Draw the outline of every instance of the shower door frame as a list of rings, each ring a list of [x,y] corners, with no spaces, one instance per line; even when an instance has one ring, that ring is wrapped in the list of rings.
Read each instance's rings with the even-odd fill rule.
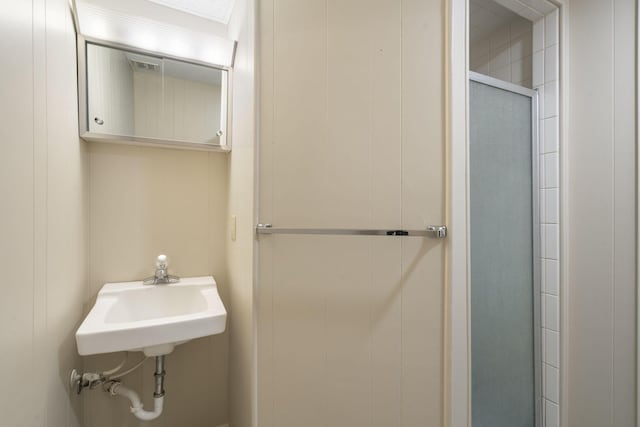
[[[533,275],[532,279],[533,323],[534,380],[534,427],[543,427],[542,366],[542,357],[541,296],[541,231],[539,195],[540,191],[540,161],[538,89],[530,89],[476,72],[468,71],[467,86],[471,81],[527,97],[531,99],[531,129],[532,205],[532,267]],[[471,347],[469,341],[469,390],[471,389]],[[471,391],[469,391],[469,425],[472,425],[471,401],[472,397]],[[469,159],[469,152],[470,136],[467,137],[466,155]],[[470,165],[470,161],[467,161],[467,177]],[[469,320],[471,307],[469,302]],[[467,194],[467,205],[469,198],[469,194]]]
[[[469,274],[468,262],[469,258],[468,161],[467,150],[469,127],[468,103],[469,41],[469,0],[451,0],[446,3],[446,23],[445,40],[447,59],[445,72],[446,86],[447,175],[446,180],[447,222],[449,233],[446,249],[446,275],[445,388],[444,395],[445,427],[470,427],[470,353]],[[560,86],[557,93],[559,105],[558,123],[561,149],[560,160],[560,172],[559,219],[561,224],[568,224],[568,194],[570,187],[568,178],[569,160],[568,128],[565,117],[569,116],[568,85],[564,84],[568,78],[569,47],[568,42],[568,0],[547,0],[559,10],[559,50]],[[559,427],[569,426],[569,412],[565,406],[569,395],[568,373],[570,332],[569,323],[569,271],[565,262],[569,255],[567,227],[561,226],[559,233],[559,257],[560,326],[559,351]],[[515,4],[517,0],[505,0],[502,5]],[[546,14],[534,8],[542,17]]]

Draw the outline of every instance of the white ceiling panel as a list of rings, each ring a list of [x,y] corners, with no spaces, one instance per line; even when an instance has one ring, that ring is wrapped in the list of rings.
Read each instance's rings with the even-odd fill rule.
[[[154,3],[188,13],[221,23],[228,24],[235,1],[236,0],[147,0]]]
[[[233,63],[235,44],[233,40],[169,24],[100,7],[93,4],[78,2],[77,11],[80,28],[80,33],[86,37],[123,44],[148,51],[203,62],[209,64],[230,67]]]

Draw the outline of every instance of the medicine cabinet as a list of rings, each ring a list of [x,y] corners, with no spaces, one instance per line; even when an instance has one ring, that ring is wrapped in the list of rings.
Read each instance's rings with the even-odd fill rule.
[[[119,45],[108,44],[79,37],[78,44],[80,135],[84,140],[207,150],[229,151],[228,139],[229,77],[230,69],[168,57]]]

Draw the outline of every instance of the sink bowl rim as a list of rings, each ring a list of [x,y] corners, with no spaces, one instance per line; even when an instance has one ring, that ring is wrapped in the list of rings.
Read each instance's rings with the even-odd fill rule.
[[[79,353],[84,355],[105,353],[115,351],[135,351],[156,345],[177,344],[201,337],[221,333],[225,330],[227,312],[217,290],[217,284],[212,276],[186,277],[177,283],[158,285],[143,285],[141,281],[119,282],[106,283],[99,291],[95,302],[75,334]],[[124,295],[128,292],[142,290],[152,293],[156,287],[160,289],[193,287],[199,288],[207,308],[191,313],[168,316],[159,316],[146,319],[107,323],[105,319],[108,312],[118,300],[119,295]],[[123,335],[130,331],[138,331],[141,336],[139,345],[132,346],[130,337]],[[105,342],[97,346],[96,341],[104,338]],[[96,346],[107,350],[97,351]]]
[[[218,294],[217,285],[212,276],[183,278],[177,283],[158,285],[144,285],[142,281],[118,282],[106,283],[98,293],[95,303],[78,329],[76,335],[82,336],[91,333],[91,334],[101,331],[108,332],[114,330],[123,331],[148,327],[152,327],[179,323],[206,318],[219,314],[221,308],[226,315],[226,310],[222,304],[216,304],[216,298],[206,298],[206,294],[213,293]],[[206,309],[192,313],[170,316],[161,316],[148,319],[117,322],[108,322],[104,321],[108,312],[118,300],[119,296],[130,292],[142,290],[146,292],[153,292],[156,287],[162,287],[158,290],[170,288],[183,288],[187,287],[200,288],[207,305]]]

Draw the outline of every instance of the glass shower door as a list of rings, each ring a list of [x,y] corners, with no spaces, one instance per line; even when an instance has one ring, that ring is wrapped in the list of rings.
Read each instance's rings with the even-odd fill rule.
[[[534,123],[535,92],[473,73],[470,83],[470,132],[469,155],[470,196],[471,332],[472,427],[539,427],[539,380],[540,358],[538,354],[539,342],[538,287],[537,191],[537,147]]]

